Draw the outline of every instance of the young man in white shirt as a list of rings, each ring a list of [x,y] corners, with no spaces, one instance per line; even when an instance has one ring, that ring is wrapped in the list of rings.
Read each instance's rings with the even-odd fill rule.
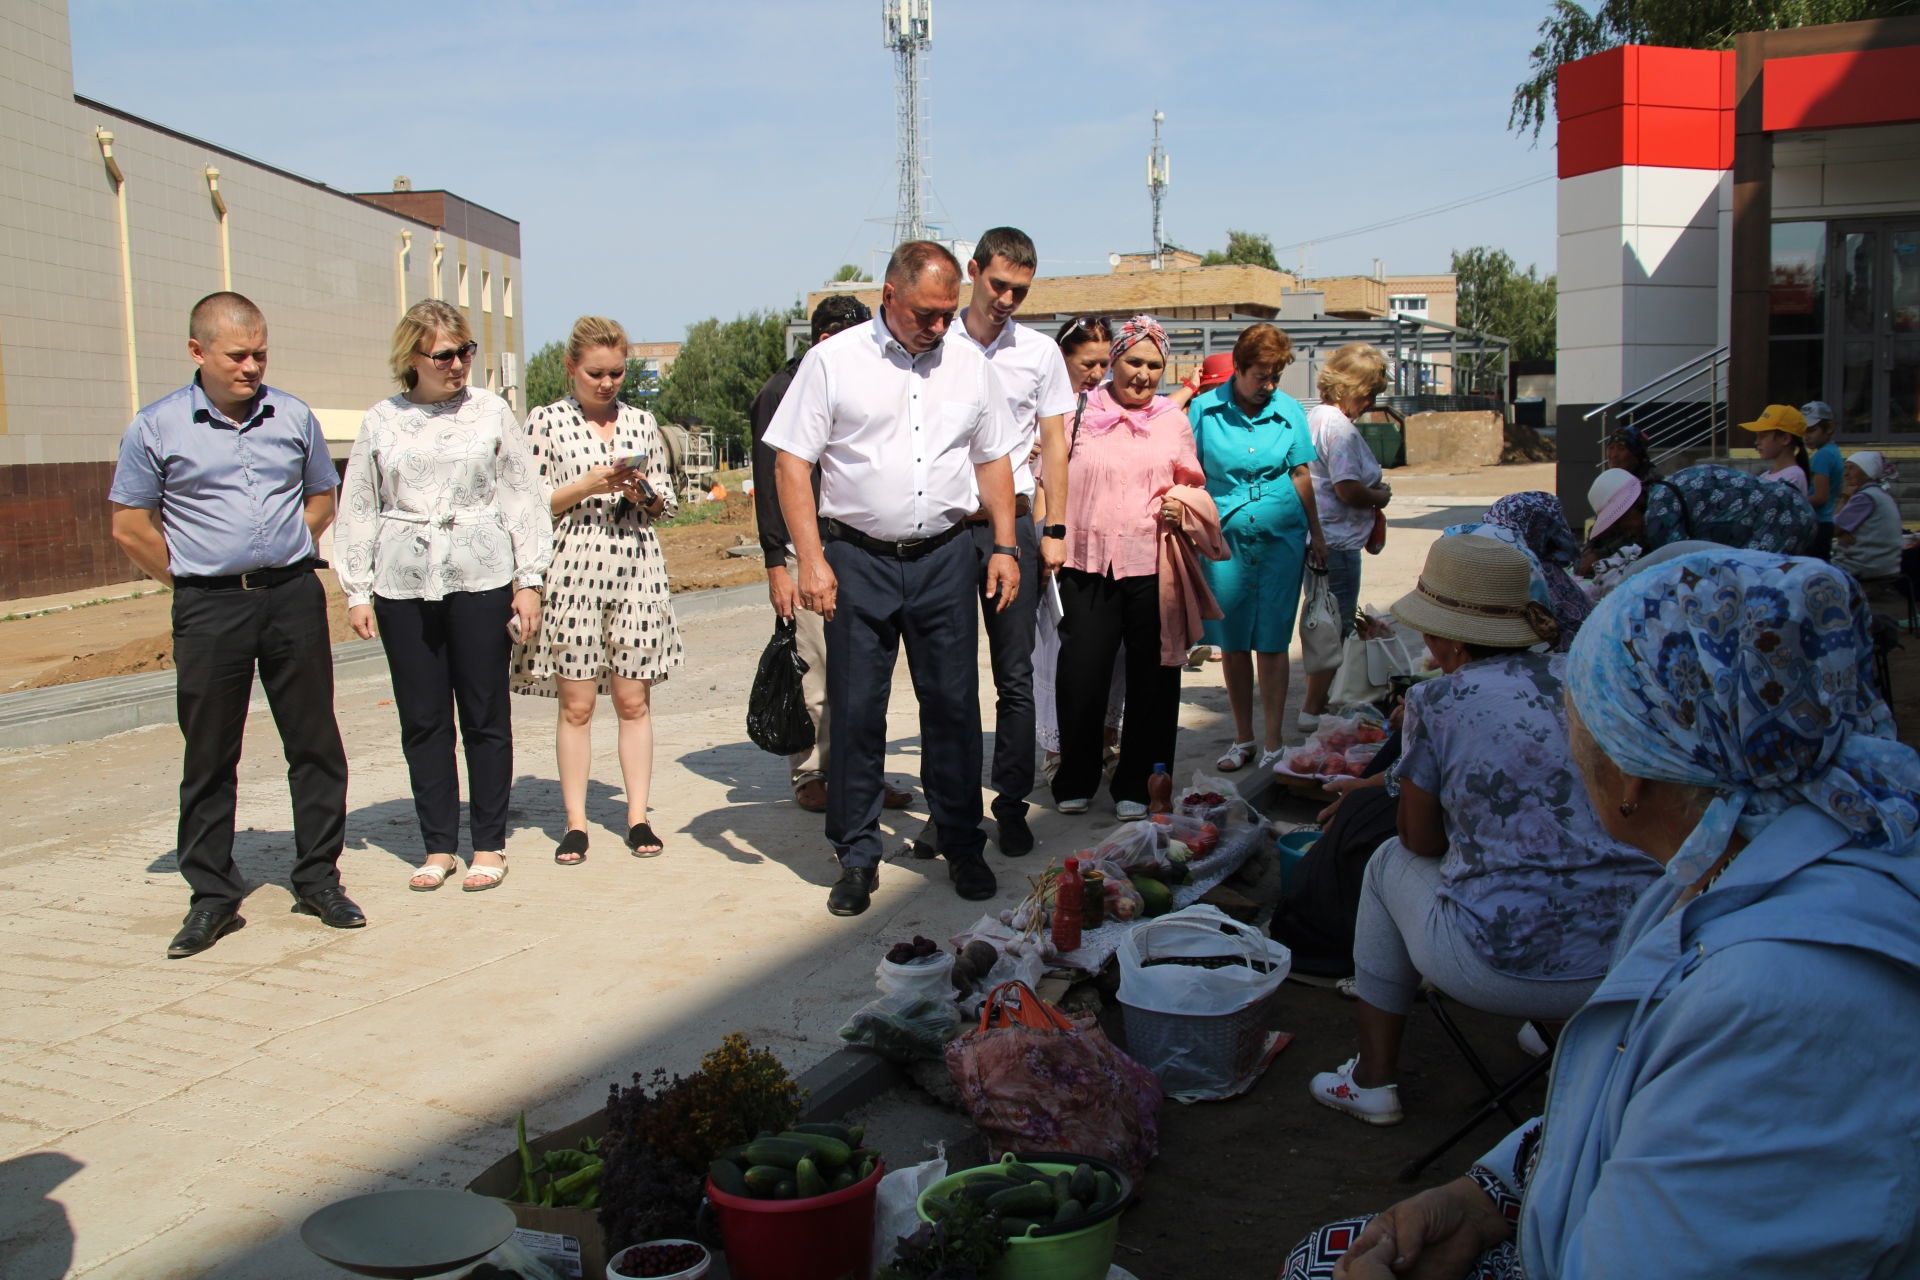
[[[826,828],[843,870],[827,901],[833,915],[857,915],[867,908],[878,875],[887,700],[899,647],[904,640],[920,708],[923,786],[956,892],[972,901],[992,897],[998,888],[982,854],[975,557],[965,520],[981,506],[988,511],[993,538],[984,594],[1001,610],[1020,594],[1019,550],[1014,544],[1012,458],[1020,444],[999,379],[975,347],[944,341],[958,305],[960,265],[943,246],[915,240],[896,249],[887,269],[879,317],[807,352],[763,440],[775,451],[778,494],[798,563],[799,603],[827,621],[829,756]],[[810,481],[817,464],[821,481],[817,502]]]
[[[1003,387],[1020,441],[1012,456],[1015,497],[1015,545],[1019,546],[1021,578],[1026,587],[1013,604],[1001,610],[984,595],[994,542],[984,506],[969,517],[982,591],[985,624],[997,694],[995,744],[991,773],[999,847],[1006,857],[1030,853],[1035,842],[1026,820],[1027,798],[1035,783],[1036,724],[1032,662],[1036,636],[1036,609],[1045,580],[1065,561],[1067,444],[1064,424],[1076,401],[1058,345],[1048,335],[1013,320],[1030,289],[1037,267],[1036,247],[1025,233],[1013,227],[993,227],[980,237],[968,265],[972,294],[952,337],[976,348],[989,360]],[[1036,481],[1031,459],[1037,444],[1047,480],[1053,522],[1037,536],[1030,512]],[[915,851],[930,856],[923,840]]]

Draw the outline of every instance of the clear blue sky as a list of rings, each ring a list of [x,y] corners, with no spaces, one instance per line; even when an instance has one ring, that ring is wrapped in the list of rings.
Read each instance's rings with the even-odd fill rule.
[[[677,339],[698,318],[787,305],[849,260],[869,268],[888,242],[895,199],[893,72],[875,0],[465,2],[419,5],[370,0],[234,5],[231,0],[70,0],[77,92],[346,190],[384,190],[403,172],[420,188],[444,187],[522,222],[524,311],[530,348],[561,335],[580,312],[611,313],[638,339]],[[1179,5],[1071,0],[937,0],[930,67],[932,208],[946,235],[968,239],[1003,221],[1035,236],[1045,274],[1105,271],[1107,253],[1147,248],[1152,221],[1144,179],[1152,110],[1162,109],[1173,178],[1165,216],[1169,240],[1198,250],[1222,245],[1229,226],[1269,234],[1285,267],[1304,259],[1312,275],[1364,270],[1381,257],[1391,273],[1445,270],[1450,249],[1488,243],[1551,272],[1554,247],[1554,182],[1344,240],[1328,236],[1553,172],[1551,136],[1535,147],[1505,130],[1510,93],[1522,76],[1547,0],[1341,3],[1251,0]]]

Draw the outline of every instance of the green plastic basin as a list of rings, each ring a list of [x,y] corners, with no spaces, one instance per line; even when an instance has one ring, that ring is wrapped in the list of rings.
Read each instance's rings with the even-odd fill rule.
[[[1108,1172],[1119,1184],[1120,1194],[1115,1205],[1088,1225],[1061,1234],[1014,1236],[1001,1260],[985,1273],[984,1280],[1106,1280],[1116,1251],[1120,1217],[1132,1196],[1132,1183],[1123,1170],[1096,1158],[1049,1152],[1017,1157],[1009,1152],[998,1164],[1018,1162],[1045,1173],[1072,1172],[1080,1162]],[[971,1176],[993,1170],[996,1164],[956,1172],[925,1189],[915,1206],[921,1221],[933,1221],[925,1208],[928,1197],[949,1197]]]

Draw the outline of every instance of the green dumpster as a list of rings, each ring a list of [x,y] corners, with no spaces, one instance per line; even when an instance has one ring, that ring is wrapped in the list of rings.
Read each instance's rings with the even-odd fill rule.
[[[1363,421],[1355,425],[1363,440],[1383,468],[1395,468],[1404,465],[1404,434],[1399,424],[1391,419],[1374,421]]]

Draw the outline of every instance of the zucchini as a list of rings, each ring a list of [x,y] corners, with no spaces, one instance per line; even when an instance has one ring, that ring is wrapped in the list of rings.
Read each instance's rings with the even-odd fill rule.
[[[806,1199],[824,1195],[828,1192],[828,1185],[811,1157],[803,1157],[795,1166],[795,1180],[798,1198]]]
[[[709,1163],[709,1178],[715,1188],[727,1194],[745,1198],[752,1195],[741,1168],[730,1160],[720,1159]]]
[[[853,1149],[846,1143],[834,1138],[795,1131],[780,1134],[774,1141],[799,1143],[808,1147],[817,1167],[823,1167],[830,1170],[846,1166],[853,1157]]]
[[[746,1145],[741,1155],[749,1164],[774,1166],[789,1170],[794,1169],[800,1159],[813,1154],[813,1150],[807,1143],[780,1138],[763,1138]]]
[[[766,1198],[773,1195],[779,1183],[793,1177],[790,1170],[771,1165],[755,1165],[745,1170],[743,1179],[751,1195],[760,1198]]]
[[[1029,1184],[995,1193],[987,1201],[988,1208],[1004,1217],[1037,1217],[1044,1215],[1050,1221],[1056,1207],[1051,1187],[1040,1184]]]

